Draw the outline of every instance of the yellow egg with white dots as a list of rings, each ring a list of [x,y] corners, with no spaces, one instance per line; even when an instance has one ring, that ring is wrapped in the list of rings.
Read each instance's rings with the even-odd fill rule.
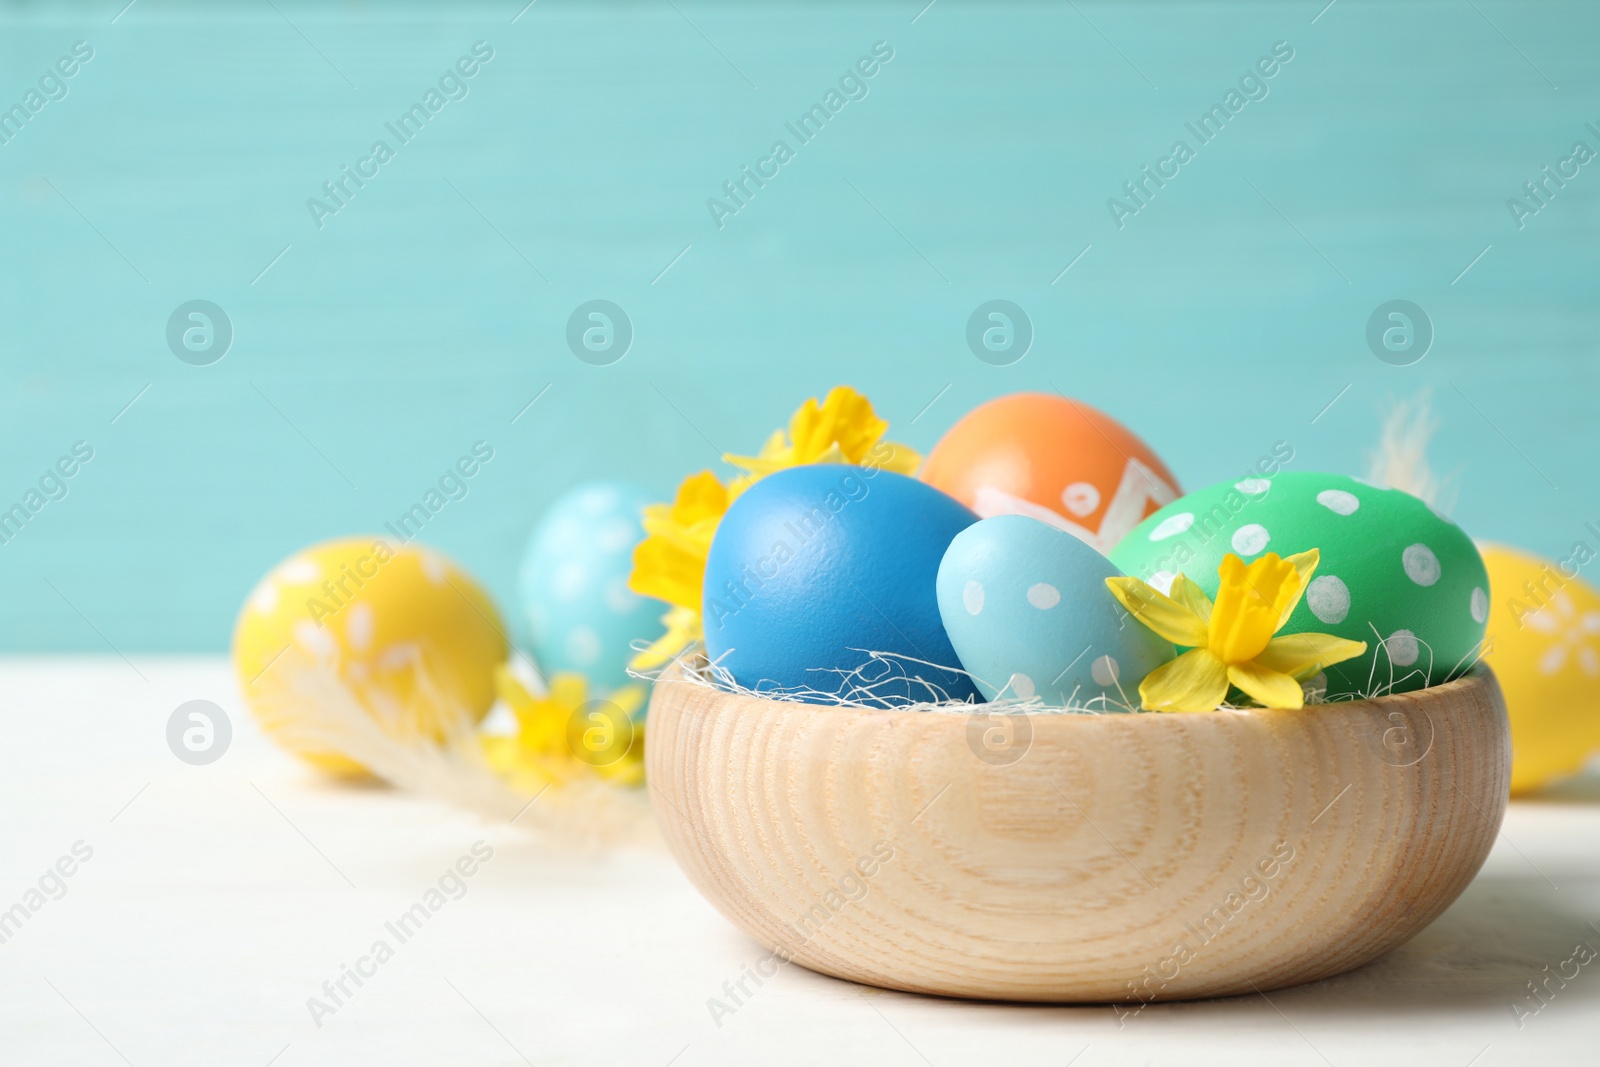
[[[240,612],[233,638],[233,661],[245,701],[270,736],[317,767],[338,774],[360,774],[366,769],[334,740],[362,732],[350,730],[350,708],[360,708],[390,739],[436,739],[452,724],[480,720],[495,699],[495,671],[507,658],[508,646],[500,616],[486,592],[457,564],[434,549],[373,536],[328,541],[305,549],[280,563],[258,583]]]
[[[1600,748],[1600,591],[1579,576],[1579,569],[1596,555],[1587,545],[1579,542],[1570,558],[1557,562],[1498,545],[1480,546],[1491,584],[1485,659],[1493,668],[1504,693],[1510,722],[1513,756],[1510,792],[1523,795],[1579,770]]]

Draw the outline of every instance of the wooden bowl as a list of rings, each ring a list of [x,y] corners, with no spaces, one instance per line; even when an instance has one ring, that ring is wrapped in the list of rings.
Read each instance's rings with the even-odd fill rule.
[[[922,993],[1025,1001],[1126,1002],[1239,994],[1317,980],[1352,969],[1409,939],[1455,900],[1483,864],[1500,827],[1508,795],[1510,743],[1503,697],[1491,672],[1482,667],[1460,680],[1419,692],[1293,711],[1227,711],[1205,714],[1020,715],[893,712],[807,705],[725,693],[671,673],[657,682],[651,702],[646,765],[665,839],[694,884],[729,919],[780,957],[852,981]]]

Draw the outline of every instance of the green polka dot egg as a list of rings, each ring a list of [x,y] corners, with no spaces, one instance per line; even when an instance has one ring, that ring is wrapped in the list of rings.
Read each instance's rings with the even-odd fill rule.
[[[1149,516],[1111,550],[1110,559],[1118,568],[1166,593],[1177,573],[1183,573],[1212,597],[1217,593],[1219,565],[1229,552],[1248,562],[1269,551],[1284,556],[1316,548],[1321,561],[1301,601],[1279,634],[1318,632],[1368,643],[1368,653],[1326,671],[1326,699],[1334,700],[1414,690],[1444,682],[1471,667],[1480,653],[1489,608],[1487,573],[1475,545],[1464,531],[1414,496],[1337,474],[1282,472],[1273,477],[1230,480],[1180,498]]]

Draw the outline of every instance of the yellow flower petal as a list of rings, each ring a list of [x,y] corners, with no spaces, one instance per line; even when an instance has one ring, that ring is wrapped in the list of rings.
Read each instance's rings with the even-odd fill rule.
[[[635,548],[628,586],[637,593],[697,611],[700,605],[706,558],[715,528],[731,501],[729,489],[710,471],[702,471],[683,480],[672,505],[651,505],[644,510],[642,522],[648,536]]]
[[[636,593],[680,606],[691,607],[700,598],[705,561],[661,538],[648,537],[635,547],[629,588]]]
[[[757,458],[770,461],[777,460],[789,450],[788,438],[784,430],[779,429],[772,432],[762,445]],[[724,456],[731,462],[733,458]]]
[[[921,464],[922,458],[918,452],[903,444],[892,442],[880,442],[862,459],[862,465],[876,468],[908,476],[914,476]]]
[[[1207,628],[1205,623],[1193,612],[1139,579],[1127,576],[1116,576],[1105,579],[1108,589],[1135,619],[1166,640],[1182,646],[1194,647],[1207,645]]]
[[[1228,694],[1228,668],[1212,653],[1203,647],[1193,649],[1151,672],[1140,685],[1141,703],[1146,710],[1169,712],[1207,712],[1215,710]]]
[[[1181,573],[1172,581],[1170,597],[1177,603],[1190,611],[1203,622],[1209,622],[1214,607],[1211,600],[1198,585]]]
[[[676,605],[662,616],[661,620],[667,631],[648,647],[631,658],[629,664],[630,669],[642,671],[655,669],[669,662],[690,645],[703,639],[702,623],[699,611]]]
[[[534,696],[503,668],[497,678],[503,697],[513,704],[519,726],[515,736],[483,736],[482,747],[487,763],[514,788],[532,795],[544,787],[594,776],[618,785],[639,785],[644,779],[643,751],[643,724],[632,719],[644,702],[644,689],[636,685],[625,686],[604,697],[630,718],[631,740],[629,750],[613,763],[596,767],[574,755],[570,734],[573,718],[591,699],[583,676],[564,672],[552,676],[546,695]]]
[[[876,414],[867,398],[847,386],[835,387],[820,404],[815,398],[808,399],[791,417],[787,434],[779,430],[768,438],[757,456],[725,455],[727,462],[757,478],[794,466],[827,463],[848,463],[879,468],[910,475],[920,464],[920,455],[906,447],[881,440],[889,425]]]
[[[649,532],[657,532],[657,528],[671,527],[692,528],[703,521],[720,519],[727,506],[727,488],[710,470],[704,470],[688,477],[680,485],[671,505],[652,505],[644,510],[644,524]]]
[[[642,739],[635,737],[634,746],[627,755],[613,763],[595,768],[597,774],[612,784],[622,786],[636,786],[644,784],[645,774],[642,759],[634,757],[634,752],[639,750]]]
[[[1303,633],[1274,637],[1265,650],[1256,658],[1256,662],[1265,668],[1301,678],[1308,677],[1327,667],[1363,655],[1367,649],[1366,642],[1352,641],[1321,633]]]
[[[1257,661],[1230,665],[1226,668],[1228,680],[1251,697],[1264,708],[1295,709],[1303,707],[1304,695],[1300,685],[1292,676],[1261,666]]]
[[[1301,595],[1296,567],[1273,553],[1267,553],[1246,567],[1239,557],[1230,553],[1225,556],[1219,568],[1219,587],[1209,628],[1209,647],[1226,664],[1242,663],[1254,659],[1266,646],[1285,616],[1284,606],[1292,607]]]
[[[526,700],[529,696],[526,689],[504,664],[495,669],[494,678],[497,696],[501,699],[514,706],[521,700]]]
[[[617,706],[622,712],[631,718],[635,717],[645,701],[645,692],[642,686],[636,685],[626,685],[608,694],[607,699]]]
[[[878,417],[868,399],[848,386],[837,386],[831,390],[820,406],[812,398],[791,417],[790,432],[794,445],[796,464],[808,463],[832,445],[837,444],[848,462],[860,462],[888,430],[888,423]]]
[[[584,676],[575,673],[563,672],[554,675],[549,681],[549,702],[565,709],[575,709],[587,701],[587,685]]]
[[[1284,562],[1292,566],[1296,572],[1298,584],[1281,612],[1279,622],[1280,627],[1285,623],[1298,605],[1301,598],[1320,562],[1320,551],[1314,548],[1307,551],[1284,557]]]

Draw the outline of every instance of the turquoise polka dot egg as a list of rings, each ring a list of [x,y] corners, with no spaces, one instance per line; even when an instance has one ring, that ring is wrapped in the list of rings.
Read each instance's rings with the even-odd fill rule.
[[[1073,535],[1030,517],[1004,514],[979,521],[957,534],[945,552],[937,575],[937,596],[941,618],[959,659],[986,700],[1038,700],[1049,706],[1095,711],[1133,710],[1140,704],[1138,685],[1151,670],[1174,658],[1174,646],[1128,618],[1108,590],[1104,581],[1121,573],[1096,550]]]
[[[660,602],[637,595],[627,585],[634,547],[644,538],[641,513],[656,498],[640,488],[620,483],[590,483],[567,492],[551,505],[528,540],[518,576],[519,600],[529,636],[529,650],[545,676],[568,671],[584,676],[595,691],[610,691],[630,682],[626,669],[634,640],[654,640],[662,631],[659,619],[665,608]]]
[[[1150,515],[1110,552],[1111,563],[1167,593],[1174,576],[1181,572],[1214,597],[1222,558],[1230,552],[1249,562],[1270,551],[1283,556],[1317,548],[1321,561],[1300,603],[1279,633],[1319,632],[1368,643],[1367,654],[1330,668],[1313,686],[1326,685],[1326,699],[1334,700],[1419,689],[1464,673],[1481,655],[1489,604],[1487,573],[1476,546],[1460,527],[1413,495],[1338,474],[1284,471],[1275,476],[1226,481],[1185,496]]]

